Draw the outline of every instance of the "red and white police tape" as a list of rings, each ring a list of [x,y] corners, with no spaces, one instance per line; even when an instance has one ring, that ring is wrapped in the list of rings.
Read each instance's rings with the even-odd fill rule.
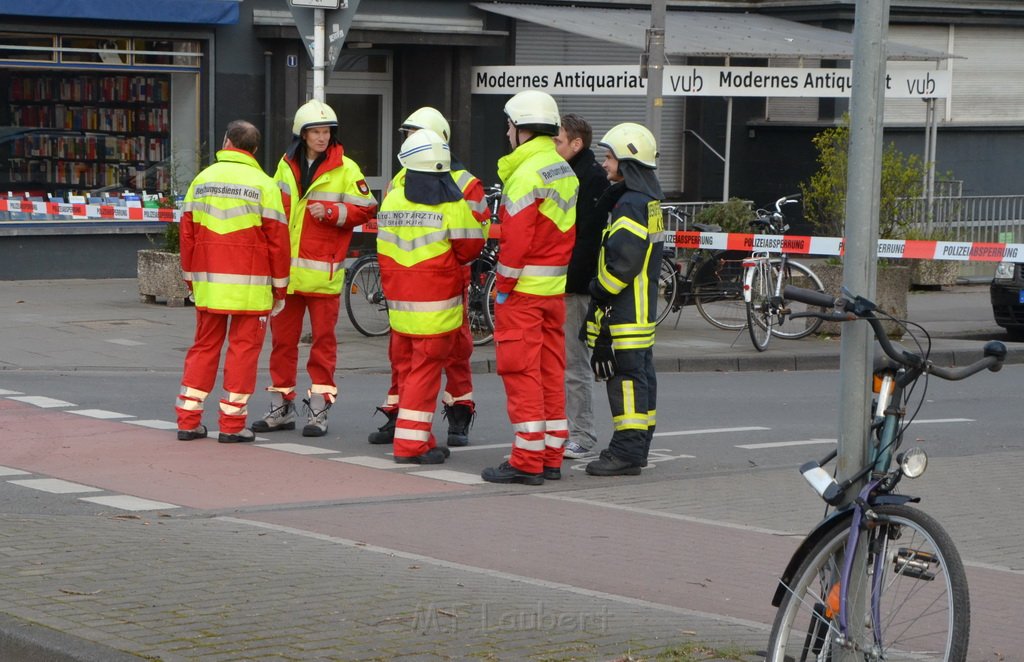
[[[715,233],[691,231],[667,233],[665,245],[688,249],[733,250],[748,253],[756,250],[776,253],[801,254],[819,256],[841,256],[844,251],[843,239],[832,237],[762,235],[739,233]],[[1004,243],[879,239],[877,257],[892,258],[986,262],[1024,262],[1024,244]],[[5,211],[59,217],[52,220],[152,221],[175,222],[180,220],[181,210],[148,208],[135,203],[130,206],[69,203],[59,203],[0,197],[0,212]],[[376,232],[376,225],[372,222],[360,231]]]

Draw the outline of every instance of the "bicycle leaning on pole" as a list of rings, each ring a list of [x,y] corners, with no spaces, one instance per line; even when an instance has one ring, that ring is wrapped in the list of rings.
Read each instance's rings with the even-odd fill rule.
[[[922,476],[928,463],[924,451],[916,447],[898,454],[906,429],[925,400],[928,374],[948,380],[960,380],[986,369],[998,372],[1007,352],[1002,342],[987,342],[980,360],[960,368],[939,367],[929,360],[930,340],[924,330],[924,347],[914,336],[916,353],[889,341],[878,315],[892,320],[867,299],[845,292],[838,299],[820,292],[788,286],[782,293],[786,300],[806,303],[811,309],[793,316],[809,316],[831,321],[866,320],[884,352],[874,361],[874,400],[869,428],[867,465],[839,483],[822,467],[837,456],[835,450],[820,462],[807,462],[799,471],[830,507],[849,501],[826,516],[802,542],[783,573],[771,604],[778,608],[766,657],[767,662],[850,659],[893,662],[928,660],[960,662],[966,659],[970,626],[969,592],[963,564],[952,540],[936,520],[910,504],[919,502],[919,498],[895,492],[902,479]],[[914,412],[906,415],[920,377],[926,377]],[[866,478],[866,484],[851,501],[845,497],[851,488]],[[864,604],[856,606],[850,595],[862,595]],[[907,322],[897,320],[908,331]]]
[[[498,184],[487,189],[487,200],[491,215],[488,239],[480,255],[471,266],[471,278],[467,294],[467,313],[474,345],[482,345],[492,341],[493,334],[494,283],[498,249],[498,219],[497,210],[500,203],[501,189]],[[378,257],[376,253],[369,253],[359,257],[347,271],[344,292],[345,309],[354,328],[362,334],[369,337],[386,335],[390,330],[387,303],[382,287]]]
[[[755,249],[751,256],[743,262],[744,273],[743,290],[746,312],[746,323],[754,347],[759,351],[766,350],[772,336],[788,339],[799,339],[816,332],[823,321],[818,316],[807,317],[799,322],[786,324],[787,317],[792,318],[794,314],[805,312],[803,303],[786,301],[784,294],[785,288],[790,285],[823,292],[823,286],[817,275],[808,267],[788,257],[784,249],[776,256],[767,248]],[[756,218],[750,222],[757,233],[777,236],[781,249],[785,246],[783,236],[789,229],[782,211],[784,205],[796,203],[800,196],[784,196],[775,202],[775,212],[757,209]]]

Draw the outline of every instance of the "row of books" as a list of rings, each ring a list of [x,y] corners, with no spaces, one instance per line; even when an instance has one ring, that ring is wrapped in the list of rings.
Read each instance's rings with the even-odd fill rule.
[[[9,91],[10,99],[16,101],[82,101],[91,103],[110,102],[168,103],[170,99],[170,78],[160,76],[96,75],[83,74],[76,76],[30,75],[12,76]]]
[[[78,130],[93,130],[123,132],[154,133],[167,133],[170,128],[170,110],[165,107],[155,107],[134,109],[114,108],[105,108],[90,106],[68,106],[61,103],[51,105],[10,105],[11,123],[16,126]]]
[[[169,140],[164,138],[128,137],[110,136],[97,134],[84,136],[62,136],[30,135],[13,142],[10,157],[61,158],[91,160],[126,161],[161,161],[168,158],[170,150]]]
[[[99,163],[85,163],[73,161],[55,160],[10,159],[10,181],[15,182],[35,182],[40,181],[86,188],[105,187],[123,185],[130,183],[134,184],[138,171],[132,164]],[[168,189],[170,185],[170,175],[167,167],[146,170],[146,184],[158,188]]]

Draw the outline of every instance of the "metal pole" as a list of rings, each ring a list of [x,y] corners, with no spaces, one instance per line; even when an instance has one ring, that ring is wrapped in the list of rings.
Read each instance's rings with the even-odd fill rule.
[[[324,10],[317,8],[314,12],[314,39],[313,62],[313,98],[322,102],[325,100],[325,19]]]
[[[934,213],[934,197],[935,193],[934,182],[935,173],[934,166],[934,146],[933,141],[935,137],[932,130],[933,126],[937,120],[936,101],[933,97],[925,100],[926,104],[925,151],[924,157],[925,171],[924,191],[925,195],[925,229],[930,232],[932,228]]]
[[[845,233],[844,286],[853,293],[875,299],[877,270],[876,266],[880,198],[887,28],[889,17],[889,0],[857,0],[854,33],[853,87],[851,94],[850,147],[849,151]],[[838,479],[845,480],[861,468],[867,460],[867,439],[871,400],[870,391],[873,343],[870,328],[865,324],[845,324],[841,338],[840,369],[841,384],[838,441]],[[860,579],[849,586],[849,627],[851,632],[863,633],[866,573],[856,570],[863,567],[863,549],[856,556],[854,577]],[[841,660],[855,660],[861,653],[843,649]],[[854,485],[848,494],[848,499],[855,495],[861,485]]]
[[[651,26],[647,32],[646,56],[647,68],[647,113],[646,120],[647,128],[651,131],[659,145],[661,144],[661,113],[663,106],[663,85],[665,54],[665,36],[666,0],[653,0],[651,8]]]
[[[726,124],[724,158],[723,159],[724,163],[723,190],[722,198],[723,202],[729,201],[730,189],[731,139],[732,127],[733,105],[733,97],[727,98],[727,109]]]

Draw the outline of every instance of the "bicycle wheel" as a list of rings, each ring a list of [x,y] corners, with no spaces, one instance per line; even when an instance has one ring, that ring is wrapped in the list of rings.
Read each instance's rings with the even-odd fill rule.
[[[365,255],[357,260],[346,275],[344,297],[346,312],[355,329],[363,335],[372,337],[386,335],[390,329],[387,304],[382,287],[379,263],[376,255]]]
[[[771,337],[773,324],[776,313],[773,301],[774,287],[773,269],[767,260],[759,259],[749,270],[746,283],[750,286],[749,300],[746,304],[747,320],[747,327],[754,346],[758,351],[764,351],[767,347]]]
[[[676,263],[667,256],[663,256],[659,274],[657,304],[655,323],[660,324],[669,314],[676,302],[677,284],[677,270]]]
[[[467,300],[469,324],[474,346],[480,346],[488,344],[493,338],[493,311],[494,299],[493,286],[494,276],[493,272],[485,271],[480,273],[473,273],[473,281],[469,287]]]
[[[719,329],[740,331],[747,323],[745,305],[743,294],[743,271],[740,260],[743,254],[720,253],[708,257],[696,267],[692,288],[693,300],[699,313],[708,322]]]
[[[893,662],[929,660],[962,662],[967,655],[970,620],[968,586],[961,559],[948,535],[934,519],[917,509],[899,505],[873,506],[877,519],[861,530],[866,539],[867,568],[865,595],[877,594],[865,608],[864,629],[849,633],[850,642],[866,659]],[[819,541],[798,569],[780,605],[770,638],[767,662],[789,660],[834,660],[840,650],[837,607],[838,592],[848,527],[840,527]]]
[[[787,266],[783,273],[778,274],[778,270],[781,263],[780,258],[774,258],[771,263],[781,281],[782,292],[787,284],[824,293],[821,281],[813,271],[803,264],[787,259]],[[777,337],[788,339],[800,339],[816,332],[823,322],[820,318],[809,317],[792,320],[777,320],[777,324],[772,329],[772,334]],[[807,312],[807,311],[828,312],[827,308],[812,306],[799,302],[786,300],[783,305],[790,310],[787,314]]]

